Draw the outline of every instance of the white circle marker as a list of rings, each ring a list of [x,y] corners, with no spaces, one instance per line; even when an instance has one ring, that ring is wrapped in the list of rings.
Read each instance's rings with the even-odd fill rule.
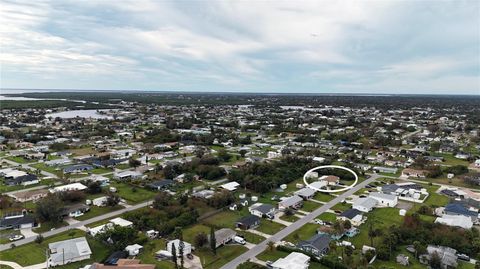
[[[307,187],[320,192],[333,193],[337,192],[341,192],[349,189],[356,185],[358,181],[358,175],[352,170],[348,168],[342,166],[334,165],[325,165],[323,166],[319,166],[311,169],[304,174],[303,179],[303,180]],[[333,168],[342,169],[347,171],[353,174],[355,178],[355,181],[350,185],[340,189],[329,190],[325,189],[321,189],[310,185],[307,181],[307,175],[310,173],[320,169],[324,169],[326,168]]]

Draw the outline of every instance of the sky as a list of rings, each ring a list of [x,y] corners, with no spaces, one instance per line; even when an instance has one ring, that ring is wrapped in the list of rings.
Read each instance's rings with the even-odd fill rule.
[[[409,0],[375,1],[311,1],[251,0],[221,1],[142,1],[138,0],[70,1],[20,1],[0,0],[0,38],[1,88],[195,91],[305,93],[480,94],[480,1]]]

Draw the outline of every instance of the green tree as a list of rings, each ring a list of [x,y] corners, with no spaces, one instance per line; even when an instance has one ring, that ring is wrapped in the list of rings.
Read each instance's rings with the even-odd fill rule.
[[[36,208],[35,213],[38,219],[44,222],[58,223],[62,221],[62,214],[64,209],[62,200],[58,196],[54,195],[50,195],[36,203]]]

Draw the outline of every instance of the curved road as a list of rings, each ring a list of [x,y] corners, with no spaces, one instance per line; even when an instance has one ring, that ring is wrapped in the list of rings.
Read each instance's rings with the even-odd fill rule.
[[[370,178],[360,183],[342,194],[339,195],[319,208],[310,213],[304,217],[293,223],[282,230],[263,241],[239,256],[233,260],[222,267],[222,269],[234,269],[242,263],[257,256],[259,254],[265,250],[269,241],[278,242],[291,233],[308,223],[315,219],[316,217],[325,212],[335,205],[362,188],[374,181],[378,178],[383,177],[380,175],[372,175]]]

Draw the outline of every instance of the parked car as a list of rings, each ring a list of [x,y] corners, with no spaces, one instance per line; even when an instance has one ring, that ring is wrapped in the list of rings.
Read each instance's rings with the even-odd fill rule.
[[[319,219],[315,219],[314,221],[316,224],[323,225],[325,224],[324,221],[323,221]]]
[[[246,244],[246,240],[242,237],[238,236],[235,236],[233,239],[235,242],[240,244],[244,245]]]
[[[24,238],[24,236],[20,234],[21,235],[12,235],[9,239],[11,242],[19,240]]]
[[[186,255],[188,259],[193,260],[194,256],[193,258],[193,255],[190,253]]]
[[[267,261],[266,264],[267,268],[273,268],[272,264],[274,263],[271,261]]]
[[[468,255],[464,254],[457,254],[458,259],[465,261],[470,261],[470,257]]]

